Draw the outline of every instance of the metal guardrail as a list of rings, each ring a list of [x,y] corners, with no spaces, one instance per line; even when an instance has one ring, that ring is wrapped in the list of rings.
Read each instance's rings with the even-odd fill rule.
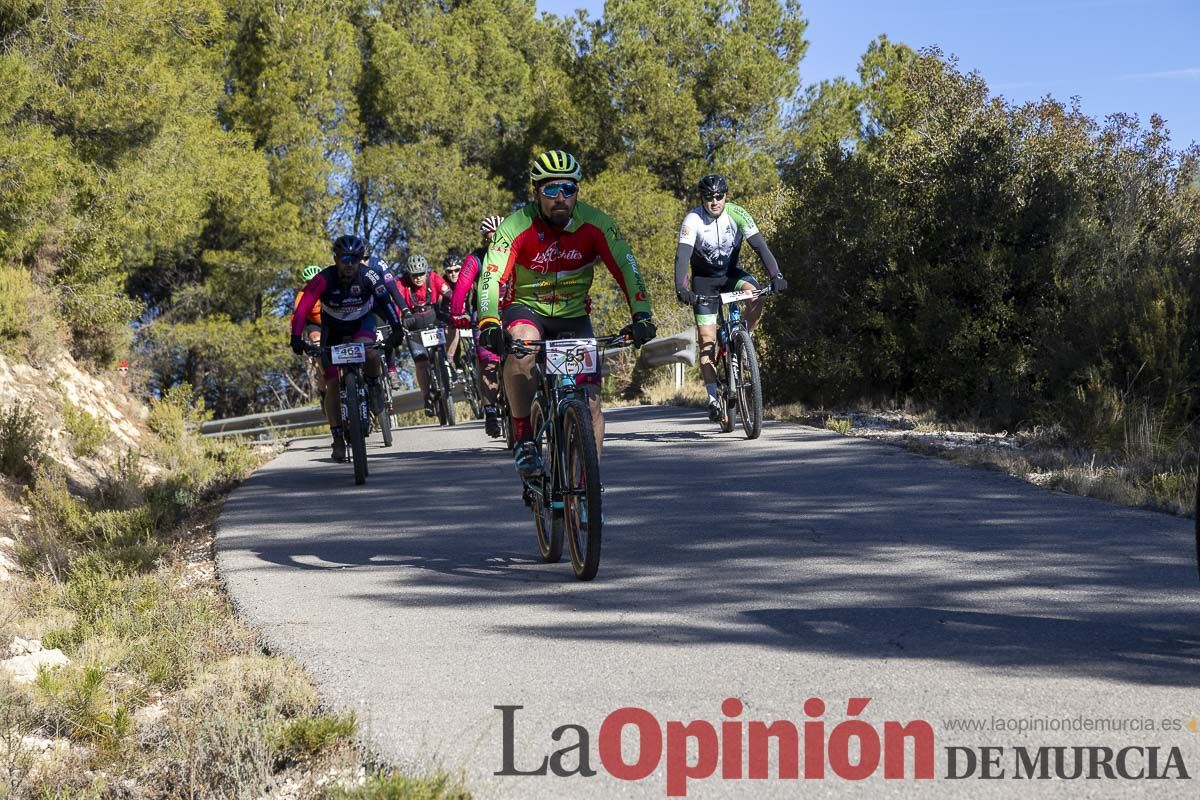
[[[238,436],[258,436],[289,430],[327,424],[324,412],[319,404],[302,407],[208,421],[199,426],[200,435],[208,437]],[[696,329],[692,328],[680,334],[655,339],[642,346],[639,357],[649,366],[653,367],[679,363],[696,364]],[[424,407],[419,389],[393,393],[393,408],[396,413],[416,411]],[[467,400],[461,385],[455,385],[454,396],[456,400]]]
[[[256,436],[300,428],[327,425],[324,409],[318,404],[289,409],[207,421],[198,426],[201,436],[214,437],[235,435]],[[417,411],[424,407],[419,389],[402,392],[392,392],[393,412],[398,413]],[[454,388],[454,399],[467,400],[460,385]]]

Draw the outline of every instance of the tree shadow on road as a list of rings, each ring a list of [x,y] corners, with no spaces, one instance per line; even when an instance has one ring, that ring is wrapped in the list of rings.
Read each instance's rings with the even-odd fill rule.
[[[621,409],[610,415],[604,462],[606,528],[601,573],[592,583],[574,582],[568,565],[539,563],[532,526],[506,451],[481,437],[457,449],[439,449],[437,435],[411,438],[392,451],[372,450],[370,482],[362,487],[335,486],[328,465],[304,471],[274,463],[254,475],[230,500],[222,517],[219,542],[225,570],[255,570],[255,580],[286,580],[291,570],[388,570],[389,592],[361,592],[348,580],[344,595],[410,608],[478,608],[488,630],[536,640],[670,641],[687,646],[730,644],[852,659],[915,659],[968,664],[1009,674],[1017,672],[1172,686],[1200,686],[1200,600],[1196,593],[1189,521],[1042,490],[1006,475],[969,469],[879,444],[797,426],[767,423],[760,442],[717,433],[705,417],[681,410]],[[530,610],[576,612],[567,626]]]

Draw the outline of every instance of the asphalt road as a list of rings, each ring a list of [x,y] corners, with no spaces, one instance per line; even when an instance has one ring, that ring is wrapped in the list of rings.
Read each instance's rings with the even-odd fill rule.
[[[1043,490],[1012,478],[802,426],[767,422],[758,442],[719,432],[695,411],[663,407],[611,410],[603,462],[606,523],[601,571],[593,583],[575,582],[568,563],[542,564],[507,450],[485,437],[479,424],[402,430],[389,451],[372,442],[368,484],[355,488],[350,467],[330,463],[326,439],[300,440],[233,492],[220,519],[218,569],[241,613],[263,630],[270,647],[299,658],[334,705],[356,711],[369,742],[392,764],[419,772],[437,764],[463,777],[478,798],[666,797],[668,772],[678,781],[684,768],[662,751],[692,733],[693,747],[673,749],[713,776],[686,781],[687,797],[906,796],[1200,797],[1200,734],[1186,728],[1200,711],[1200,598],[1191,521]],[[748,736],[754,722],[789,721],[805,733],[797,746],[804,772],[807,742],[820,746],[814,720],[824,722],[825,778],[782,779],[773,744],[766,779],[735,778],[737,762],[749,773]],[[1125,774],[1166,771],[1164,780],[1105,778],[1102,750],[1080,753],[1098,779],[1016,780],[1021,746],[1036,758],[1038,746],[1063,746],[1068,776],[1078,747],[1111,747],[1109,768],[1126,746]],[[903,779],[887,779],[847,733],[872,729],[887,741],[885,721],[929,723],[922,746],[907,743]],[[591,777],[494,775],[504,768],[504,713],[494,707],[512,705],[512,768],[527,771],[584,737]],[[975,778],[948,779],[953,747],[975,747]],[[607,716],[624,707],[642,707],[644,728],[601,728]],[[981,746],[1003,747],[993,755],[1003,779],[981,779]],[[915,780],[914,750],[932,751],[935,779]],[[617,740],[625,763],[648,767],[642,780],[618,780]],[[849,698],[871,698],[858,727],[845,727]],[[667,722],[709,722],[722,743],[720,764],[702,724],[685,729]],[[578,769],[580,747],[555,762],[563,772]],[[865,755],[868,779],[842,778]],[[730,696],[743,702],[743,711],[721,712]],[[954,750],[957,775],[965,771],[966,753]],[[964,733],[958,719],[986,727]],[[656,750],[650,721],[665,741]],[[1051,777],[1055,751],[1044,751]],[[805,700],[822,699],[823,715]]]

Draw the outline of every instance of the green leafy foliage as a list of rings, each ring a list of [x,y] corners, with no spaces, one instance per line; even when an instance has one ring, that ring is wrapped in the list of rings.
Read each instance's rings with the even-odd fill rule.
[[[895,401],[910,398],[950,416],[979,419],[1009,429],[1023,423],[1059,423],[1080,440],[1117,448],[1128,425],[1127,410],[1146,402],[1165,416],[1164,436],[1188,423],[1195,412],[1197,269],[1200,263],[1200,196],[1197,192],[1198,153],[1170,151],[1161,121],[1153,117],[1147,127],[1117,114],[1102,129],[1076,109],[1048,100],[1016,106],[990,95],[980,75],[963,73],[937,50],[917,53],[881,38],[863,57],[860,86],[823,85],[801,113],[797,156],[784,175],[792,192],[771,241],[797,290],[774,301],[765,323],[764,369],[775,397],[829,404],[871,398]],[[852,102],[862,124],[847,126]]]
[[[64,400],[62,411],[63,424],[69,436],[73,454],[78,457],[94,456],[110,435],[110,431],[107,425],[93,415],[68,400]]]

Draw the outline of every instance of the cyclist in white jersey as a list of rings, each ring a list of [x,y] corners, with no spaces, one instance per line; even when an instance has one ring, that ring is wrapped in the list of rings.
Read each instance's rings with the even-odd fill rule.
[[[709,398],[709,417],[715,421],[720,417],[715,367],[717,324],[719,300],[697,301],[697,295],[710,297],[726,292],[758,287],[757,280],[738,265],[739,250],[745,241],[756,252],[770,276],[772,288],[778,293],[787,289],[787,284],[774,257],[750,214],[743,208],[727,201],[728,185],[724,177],[710,173],[698,182],[702,204],[685,215],[681,229],[675,263],[675,284],[679,302],[693,306],[699,338],[701,370]],[[753,330],[763,315],[764,297],[744,303],[744,317],[749,329]],[[691,288],[687,287],[689,267],[691,272]]]

